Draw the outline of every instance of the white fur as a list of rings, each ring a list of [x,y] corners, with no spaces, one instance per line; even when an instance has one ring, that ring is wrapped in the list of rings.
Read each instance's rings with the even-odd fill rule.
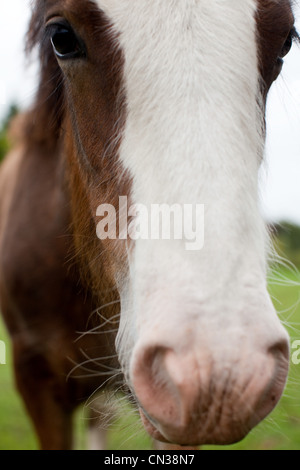
[[[279,325],[265,289],[265,228],[258,209],[257,177],[262,154],[261,120],[258,91],[259,76],[258,71],[255,15],[257,2],[250,0],[96,0],[98,5],[108,17],[119,35],[119,41],[125,58],[124,81],[127,103],[127,120],[120,151],[120,160],[133,177],[133,202],[145,204],[205,204],[205,244],[202,251],[189,253],[184,248],[184,243],[179,241],[137,241],[130,265],[131,277],[122,294],[123,311],[119,336],[119,349],[128,372],[130,354],[137,340],[146,336],[165,337],[165,342],[180,341],[179,329],[191,322],[193,331],[185,335],[185,342],[192,341],[197,332],[204,328],[208,336],[221,325],[232,326],[240,335],[249,324],[254,327],[257,321],[266,326],[265,335],[272,335]]]

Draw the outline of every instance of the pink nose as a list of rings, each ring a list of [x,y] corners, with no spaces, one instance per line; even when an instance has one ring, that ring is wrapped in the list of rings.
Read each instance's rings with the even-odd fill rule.
[[[136,349],[131,371],[131,379],[135,394],[139,403],[144,424],[149,433],[156,439],[182,445],[229,444],[239,441],[275,407],[283,391],[288,371],[289,346],[285,338],[268,348],[264,353],[255,351],[242,351],[233,358],[231,354],[202,353],[197,355],[193,353],[180,354],[172,349],[156,346],[140,347]]]

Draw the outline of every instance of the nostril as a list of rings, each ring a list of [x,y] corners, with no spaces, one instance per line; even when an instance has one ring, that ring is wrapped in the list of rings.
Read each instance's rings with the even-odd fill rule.
[[[289,363],[289,359],[290,351],[289,342],[288,338],[282,338],[274,343],[269,349],[268,352],[272,355],[279,360],[285,360]]]
[[[140,363],[142,367],[144,373],[149,374],[152,378],[156,380],[161,374],[161,368],[163,363],[166,356],[171,350],[165,347],[161,346],[153,346],[146,349],[143,355],[140,359],[141,361]]]
[[[136,357],[131,368],[131,380],[135,394],[140,406],[148,417],[154,422],[160,422],[160,424],[172,423],[175,428],[179,428],[184,425],[186,414],[190,401],[193,401],[194,397],[190,400],[186,400],[186,388],[189,388],[189,380],[186,379],[191,377],[191,373],[186,370],[193,364],[191,360],[187,365],[184,358],[178,357],[174,350],[171,348],[159,346],[151,346],[137,351]],[[187,392],[193,392],[191,389]]]
[[[132,365],[131,372],[131,378],[134,390],[138,400],[145,409],[150,409],[154,418],[155,414],[156,404],[158,408],[170,393],[169,375],[166,366],[166,357],[174,352],[167,347],[157,346],[144,347],[136,353],[136,358]]]
[[[290,349],[288,335],[274,342],[272,346],[268,350],[268,355],[274,362],[274,392],[273,396],[277,396],[279,401],[280,397],[286,384],[289,368],[289,363]]]
[[[138,396],[140,391],[140,396],[146,401],[149,395],[149,398],[152,403],[154,395],[157,399],[164,393],[168,379],[168,373],[166,367],[166,357],[170,354],[172,354],[172,350],[162,346],[152,346],[144,349],[137,356],[137,358],[133,365],[132,372],[132,376],[134,388]],[[145,391],[145,384],[146,384],[147,389]]]
[[[279,401],[281,397],[285,387],[287,379],[289,367],[289,340],[283,337],[271,345],[268,349],[268,354],[265,358],[264,376],[265,380],[263,381],[264,385],[255,407],[257,415],[252,417],[251,428],[267,416],[275,407]]]

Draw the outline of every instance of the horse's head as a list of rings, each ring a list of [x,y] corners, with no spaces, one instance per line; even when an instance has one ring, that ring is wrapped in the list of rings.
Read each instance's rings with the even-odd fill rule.
[[[137,222],[145,227],[145,219],[152,204],[178,205],[184,209],[204,205],[204,224],[169,240],[153,239],[162,237],[126,237],[117,222],[114,241],[104,235],[95,241],[93,256],[98,253],[99,264],[93,262],[92,276],[100,294],[104,277],[108,286],[116,285],[121,299],[121,314],[117,345],[119,356],[127,382],[138,403],[145,426],[153,437],[181,444],[230,443],[240,439],[273,409],[280,397],[286,381],[289,351],[287,335],[279,321],[267,292],[266,281],[267,235],[258,205],[258,172],[263,157],[265,101],[269,88],[280,72],[283,58],[289,51],[294,33],[294,18],[288,0],[66,0],[46,0],[38,3],[38,17],[44,20],[31,33],[41,38],[44,67],[51,67],[60,88],[63,118],[71,174],[74,210],[77,225],[96,237],[97,215],[107,215],[106,224],[115,222],[118,211],[108,215],[109,207],[119,208],[119,196],[127,196],[128,207],[138,203],[143,209]],[[203,230],[204,239],[191,250],[189,233]],[[85,238],[78,236],[81,253],[85,250]]]

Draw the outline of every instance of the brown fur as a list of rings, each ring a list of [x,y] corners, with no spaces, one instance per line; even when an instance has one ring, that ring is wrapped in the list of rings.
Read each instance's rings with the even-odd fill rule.
[[[35,425],[43,449],[62,449],[71,447],[71,417],[73,410],[108,379],[107,367],[118,368],[118,361],[104,358],[115,355],[114,333],[94,335],[86,335],[78,341],[80,333],[99,326],[101,319],[93,311],[114,300],[116,305],[101,310],[102,316],[115,316],[118,312],[118,294],[112,281],[112,268],[107,249],[96,237],[95,219],[96,209],[101,201],[123,192],[116,177],[116,147],[107,156],[107,161],[100,159],[111,139],[110,131],[116,120],[114,99],[120,107],[120,82],[121,60],[113,73],[111,60],[116,60],[116,53],[106,34],[108,26],[98,14],[94,16],[96,25],[90,25],[91,10],[82,7],[87,3],[75,1],[68,4],[89,29],[90,35],[95,36],[91,28],[100,29],[98,43],[102,43],[101,60],[108,70],[103,79],[109,83],[101,83],[103,77],[94,73],[95,66],[90,69],[90,82],[85,81],[86,87],[99,85],[99,91],[104,87],[117,90],[116,96],[102,96],[108,102],[99,106],[98,120],[93,108],[91,116],[84,114],[82,122],[74,123],[65,105],[66,91],[60,70],[50,44],[42,44],[40,49],[41,79],[34,108],[23,117],[23,140],[17,149],[4,162],[0,176],[1,200],[0,227],[0,287],[1,309],[12,340],[17,385]],[[41,40],[45,2],[37,2],[31,23],[28,47],[33,47]],[[94,156],[92,164],[86,172],[84,157],[78,154],[74,129],[77,125],[89,135],[87,144],[89,155]],[[66,377],[75,366],[87,362],[87,358],[96,359],[96,363],[89,362],[84,366],[99,373],[97,377],[76,379],[76,377],[91,374],[79,366],[66,381]],[[118,327],[116,323],[105,326],[107,330]],[[79,96],[75,105],[81,105]]]

